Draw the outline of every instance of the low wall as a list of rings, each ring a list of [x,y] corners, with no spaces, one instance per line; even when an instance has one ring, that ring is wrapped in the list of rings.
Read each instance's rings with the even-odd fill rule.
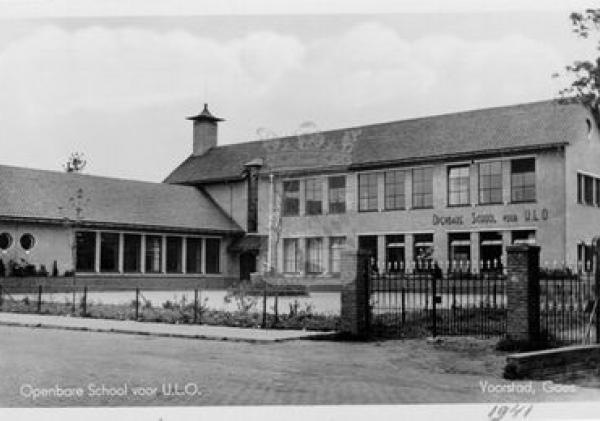
[[[44,292],[72,292],[74,287],[81,291],[86,285],[89,291],[115,291],[132,290],[138,287],[142,290],[191,290],[196,288],[205,289],[226,289],[234,283],[234,279],[220,276],[210,277],[176,276],[108,275],[97,276],[89,275],[79,275],[74,278],[70,277],[10,277],[0,278],[0,284],[4,291],[12,294],[36,292],[40,284]]]
[[[568,382],[600,375],[600,345],[581,345],[523,353],[508,355],[507,364],[504,371],[504,378],[511,379],[551,380],[555,382]]]

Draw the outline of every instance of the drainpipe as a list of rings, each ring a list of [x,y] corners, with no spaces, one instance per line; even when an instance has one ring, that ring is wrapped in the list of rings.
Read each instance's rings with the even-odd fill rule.
[[[269,194],[269,210],[268,233],[268,239],[267,262],[267,268],[270,273],[272,269],[272,240],[273,232],[272,234],[273,228],[273,212],[274,190],[274,177],[272,173],[269,176],[270,184],[269,189],[270,187]]]

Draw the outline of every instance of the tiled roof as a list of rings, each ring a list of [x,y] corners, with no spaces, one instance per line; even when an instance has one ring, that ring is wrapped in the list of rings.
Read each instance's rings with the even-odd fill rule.
[[[586,110],[579,104],[560,105],[553,100],[505,107],[493,108],[321,132],[297,136],[219,146],[211,149],[203,156],[190,156],[165,179],[166,183],[196,183],[241,178],[245,163],[260,157],[264,162],[263,171],[286,171],[375,166],[385,164],[408,162],[465,154],[544,147],[557,144],[565,144],[579,134],[585,122]]]
[[[201,191],[193,187],[136,181],[79,174],[31,169],[7,166],[0,166],[0,218],[27,218],[58,221],[67,219],[76,220],[76,207],[81,206],[81,222],[89,225],[126,226],[188,231],[223,232],[242,232],[241,228],[222,211]]]

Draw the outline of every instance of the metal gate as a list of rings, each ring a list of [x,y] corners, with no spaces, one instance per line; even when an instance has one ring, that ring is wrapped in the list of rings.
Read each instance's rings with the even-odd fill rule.
[[[438,267],[434,267],[404,272],[379,274],[375,272],[369,272],[368,279],[370,306],[370,331],[374,336],[389,337],[405,337],[447,335],[470,335],[486,337],[503,335],[506,331],[506,277],[501,269],[485,271],[478,273],[460,270],[448,270],[444,272]]]

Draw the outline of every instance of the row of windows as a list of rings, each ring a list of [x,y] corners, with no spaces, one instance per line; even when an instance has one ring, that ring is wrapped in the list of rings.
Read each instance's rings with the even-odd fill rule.
[[[284,273],[297,273],[301,271],[301,266],[303,261],[305,271],[312,274],[321,273],[325,271],[323,256],[323,238],[317,237],[315,238],[306,238],[306,244],[305,259],[302,258],[302,251],[299,246],[299,238],[288,238],[283,240],[284,255],[283,264]],[[346,241],[346,237],[329,237],[329,273],[339,273],[341,269],[341,253]]]
[[[34,247],[35,243],[35,239],[33,235],[28,233],[26,233],[20,236],[19,243],[20,247],[27,252],[28,252]],[[14,243],[12,235],[6,232],[2,232],[4,233],[0,233],[0,251],[5,252],[12,247]]]
[[[582,204],[600,207],[600,178],[597,178],[579,173],[577,175],[577,203]]]
[[[407,262],[405,258],[405,235],[385,235],[385,262],[378,262],[378,237],[374,235],[367,236],[358,236],[359,249],[366,251],[371,262],[371,269],[378,272],[403,272],[407,267]],[[503,247],[502,232],[481,232],[479,238],[481,269],[495,269],[501,266]],[[471,263],[471,233],[448,233],[448,261],[451,269],[466,269]],[[417,268],[422,267],[431,267],[434,249],[433,234],[418,234],[413,234],[413,254],[414,264]],[[513,244],[526,243],[530,244],[535,243],[535,231],[527,230],[520,230],[511,232],[511,240]]]
[[[344,213],[346,210],[346,176],[334,176],[327,179],[328,197],[328,212],[333,214],[338,213]],[[317,215],[323,213],[322,192],[323,185],[320,178],[310,178],[303,181],[305,185],[305,212],[309,215]],[[283,181],[283,195],[282,212],[284,216],[295,216],[299,215],[300,205],[300,180]]]
[[[433,208],[433,167],[425,167],[408,170],[392,170],[384,172],[384,206],[386,210],[399,210],[406,209],[405,180],[410,170],[412,177],[412,209]],[[298,216],[300,209],[300,183],[304,181],[305,191],[305,210],[307,215],[323,214],[323,184],[320,178],[311,178],[303,180],[291,180],[283,182],[283,216]],[[511,201],[516,203],[535,201],[536,197],[535,168],[535,158],[510,160],[511,194]],[[502,160],[478,163],[478,204],[502,204],[503,191]],[[448,167],[447,188],[449,206],[469,205],[471,201],[470,192],[470,172],[471,166],[467,164]],[[379,197],[378,172],[358,174],[358,211],[377,211]],[[346,209],[346,176],[328,177],[328,213],[344,213]]]
[[[216,274],[220,272],[220,238],[209,238],[166,236],[163,248],[163,235],[151,235],[131,234],[125,233],[123,237],[122,247],[123,265],[123,273],[142,273],[142,258],[145,264],[145,273],[183,273],[184,264],[186,273],[202,273],[202,263],[205,259],[204,273]],[[76,233],[76,270],[84,272],[92,272],[96,270],[97,248],[97,237],[99,234],[99,272],[118,272],[121,243],[119,239],[120,233],[110,232],[80,231]],[[145,252],[142,256],[142,241],[145,241]],[[163,254],[167,263],[163,269]]]

